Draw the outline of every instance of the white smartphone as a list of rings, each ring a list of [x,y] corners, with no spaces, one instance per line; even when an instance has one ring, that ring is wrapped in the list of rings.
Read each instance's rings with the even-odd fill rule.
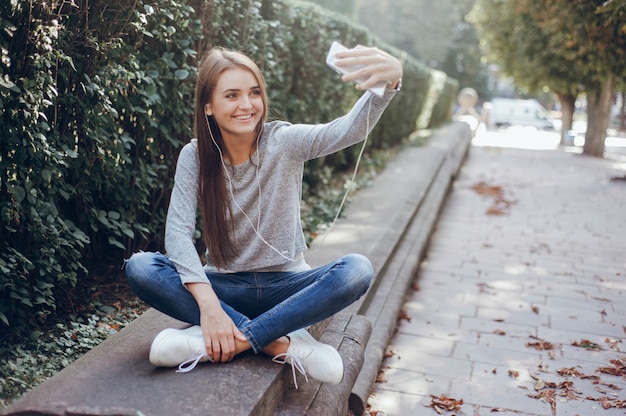
[[[338,42],[334,41],[331,45],[328,54],[326,58],[326,63],[329,67],[335,71],[340,74],[345,74],[353,72],[361,68],[361,66],[347,66],[339,67],[335,65],[335,55],[339,52],[349,50],[347,48]],[[367,89],[379,97],[383,97],[386,87],[386,82],[379,82],[372,87]],[[360,84],[366,80],[364,79],[357,79],[356,82]]]

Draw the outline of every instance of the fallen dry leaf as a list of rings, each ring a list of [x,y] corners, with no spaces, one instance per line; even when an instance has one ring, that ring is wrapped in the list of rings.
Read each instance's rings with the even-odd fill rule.
[[[600,403],[603,408],[603,409],[616,408],[626,408],[626,400],[610,399],[606,397],[602,397],[595,400]]]
[[[620,377],[626,377],[626,357],[623,358],[610,360],[610,363],[614,366],[610,367],[599,367],[596,371],[606,374],[608,374]]]
[[[405,320],[409,322],[412,320],[411,316],[407,314],[403,309],[400,313],[399,318],[397,319],[401,320]]]
[[[562,376],[573,376],[581,378],[585,375],[584,374],[580,372],[580,371],[573,367],[569,367],[571,368],[564,368],[557,370],[557,374],[558,374]]]
[[[559,383],[557,387],[561,390],[562,390],[559,394],[559,396],[565,398],[569,400],[575,399],[579,399],[579,394],[576,390],[574,384],[570,381],[564,381],[560,383]]]
[[[446,411],[460,411],[463,404],[463,399],[458,399],[450,398],[445,395],[437,396],[431,394],[431,403],[426,407],[432,407],[438,414],[442,414]]]
[[[519,372],[515,370],[508,370],[508,374],[510,377],[517,378],[519,377]]]
[[[499,329],[497,329],[492,332],[496,335],[498,335],[502,336],[506,335],[506,331]]]
[[[499,186],[490,185],[482,181],[472,186],[473,190],[480,195],[485,197],[489,197],[493,199],[492,204],[486,211],[486,215],[505,215],[510,206],[515,202],[504,197],[504,190]]]
[[[115,332],[119,332],[121,328],[120,324],[116,323],[110,323],[98,322],[97,326],[105,329],[115,331]]]
[[[387,382],[384,370],[380,370],[377,375],[375,382],[378,383],[385,383]]]
[[[506,213],[503,209],[491,207],[486,211],[486,215],[495,216],[501,216],[506,214]]]
[[[611,375],[618,376],[624,375],[624,371],[614,367],[601,367],[597,369],[598,372]]]
[[[621,387],[612,383],[608,383],[598,380],[592,384],[601,385],[607,387],[613,390],[621,391],[622,389]],[[596,390],[604,394],[607,394],[607,391],[598,386],[596,386]]]
[[[583,339],[579,341],[572,341],[571,345],[574,346],[587,349],[590,350],[602,350],[602,347],[598,344],[589,340],[585,339]]]
[[[477,193],[483,196],[493,196],[498,197],[502,195],[504,190],[499,186],[488,185],[488,184],[482,181],[472,186],[472,189]]]
[[[604,342],[608,344],[609,348],[619,352],[621,352],[619,346],[619,345],[622,341],[622,340],[606,338],[604,341]]]
[[[526,347],[533,348],[539,350],[552,350],[556,348],[552,343],[545,341],[540,341],[536,342],[530,342],[526,343]]]
[[[554,390],[544,390],[535,395],[529,395],[529,397],[538,399],[543,401],[549,404],[551,408],[552,414],[554,416],[556,416],[556,395]]]
[[[384,358],[389,358],[395,355],[396,353],[391,347],[387,347],[384,354]]]

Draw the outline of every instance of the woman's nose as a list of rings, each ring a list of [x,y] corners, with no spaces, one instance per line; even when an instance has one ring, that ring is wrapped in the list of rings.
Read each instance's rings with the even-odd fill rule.
[[[250,98],[244,95],[240,101],[239,106],[242,108],[251,108],[252,106]]]

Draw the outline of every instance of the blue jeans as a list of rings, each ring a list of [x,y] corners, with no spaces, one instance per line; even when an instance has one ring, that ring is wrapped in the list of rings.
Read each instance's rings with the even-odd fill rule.
[[[326,265],[304,272],[249,272],[229,273],[205,272],[224,310],[247,338],[255,353],[282,336],[328,318],[356,301],[367,291],[373,277],[373,268],[368,259],[359,254],[350,254]],[[133,255],[126,263],[125,270],[130,286],[143,301],[158,310],[176,319],[196,325],[200,325],[200,313],[197,303],[191,294],[183,285],[173,263],[162,253],[141,252]]]

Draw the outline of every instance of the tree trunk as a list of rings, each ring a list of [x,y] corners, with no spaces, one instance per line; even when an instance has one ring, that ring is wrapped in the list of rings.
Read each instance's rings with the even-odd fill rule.
[[[613,82],[614,78],[612,74],[609,74],[605,82],[596,90],[589,90],[587,93],[587,128],[583,150],[583,154],[598,157],[603,157],[605,147],[606,131],[609,125],[611,105],[613,92]]]
[[[622,90],[622,107],[620,108],[619,115],[619,129],[622,130],[626,130],[626,85]]]
[[[562,118],[561,137],[561,145],[566,145],[566,133],[572,129],[573,122],[573,118],[577,94],[573,94],[568,92],[560,93],[556,92],[561,105]]]

